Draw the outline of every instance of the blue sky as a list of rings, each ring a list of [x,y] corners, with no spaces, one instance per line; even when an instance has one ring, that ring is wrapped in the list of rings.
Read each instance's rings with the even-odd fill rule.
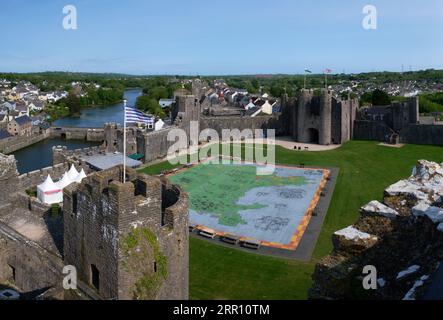
[[[330,67],[335,72],[360,72],[385,70],[400,71],[403,65],[405,70],[430,68],[443,69],[443,1],[439,0],[257,0],[228,0],[215,2],[206,0],[122,0],[0,0],[0,71],[15,72],[31,72],[52,70],[65,71],[110,72],[137,74],[245,74],[268,73],[302,73],[306,66],[316,73]],[[378,11],[378,30],[365,30],[362,26],[362,9],[367,4],[375,5]],[[78,30],[63,30],[63,7],[69,4],[76,5],[78,17]]]

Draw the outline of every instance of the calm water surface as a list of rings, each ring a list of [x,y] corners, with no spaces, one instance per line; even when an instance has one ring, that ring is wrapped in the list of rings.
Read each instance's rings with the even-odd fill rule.
[[[64,140],[58,139],[48,139],[13,153],[17,161],[18,170],[21,174],[46,167],[52,166],[52,146],[64,145],[69,149],[76,149],[99,145],[99,142],[89,142],[82,140]],[[123,103],[119,103],[113,105],[101,107],[91,108],[83,110],[81,116],[77,118],[66,118],[60,119],[54,122],[53,126],[80,127],[84,127],[103,128],[104,124],[108,122],[116,122],[122,124],[123,118]],[[126,90],[124,96],[127,101],[129,106],[135,105],[136,100],[142,93],[142,89]]]

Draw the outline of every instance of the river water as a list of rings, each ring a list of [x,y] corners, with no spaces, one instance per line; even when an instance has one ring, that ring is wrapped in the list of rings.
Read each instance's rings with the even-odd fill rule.
[[[99,128],[103,128],[104,124],[108,122],[114,122],[118,123],[123,124],[123,102],[112,105],[90,108],[82,110],[80,117],[72,118],[69,117],[60,119],[54,121],[53,126],[70,127],[82,127]],[[143,93],[141,89],[129,89],[131,90],[126,90],[124,96],[127,101],[128,106],[134,106],[137,98],[139,96]]]
[[[20,174],[50,166],[52,165],[52,146],[65,145],[69,150],[99,145],[95,142],[90,142],[82,140],[66,140],[58,139],[48,139],[35,144],[28,147],[12,153],[15,157],[17,161],[17,167]],[[120,103],[102,107],[90,108],[83,110],[81,116],[76,118],[66,118],[60,119],[54,122],[53,126],[80,127],[84,127],[103,128],[104,124],[108,122],[116,122],[122,124],[123,120],[123,103]],[[125,98],[128,102],[129,107],[135,105],[136,100],[142,93],[141,89],[131,89],[125,91]]]
[[[45,167],[52,166],[52,146],[64,145],[68,147],[68,149],[75,149],[98,145],[100,143],[94,142],[89,142],[82,140],[65,140],[58,138],[52,139],[47,139],[23,149],[17,151],[12,153],[15,157],[17,161],[17,168],[20,174],[40,169]]]

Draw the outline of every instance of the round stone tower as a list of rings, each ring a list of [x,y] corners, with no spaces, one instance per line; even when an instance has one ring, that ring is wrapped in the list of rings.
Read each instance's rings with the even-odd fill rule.
[[[418,123],[419,121],[419,97],[417,96],[413,97],[411,97],[409,101],[409,123],[414,124]]]
[[[321,91],[320,102],[320,113],[319,136],[319,145],[327,145],[331,144],[331,129],[332,107],[332,96],[329,90],[325,89]]]
[[[305,133],[305,125],[307,114],[308,109],[312,98],[312,93],[310,90],[302,89],[298,100],[297,119],[297,137],[296,139],[301,142],[302,142],[306,140]]]

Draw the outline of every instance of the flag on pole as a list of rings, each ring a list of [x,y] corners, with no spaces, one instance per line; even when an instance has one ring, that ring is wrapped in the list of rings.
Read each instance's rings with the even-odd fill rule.
[[[333,72],[332,71],[332,70],[328,68],[327,67],[324,71],[325,79],[325,89],[329,88],[328,87],[327,82],[327,75]]]
[[[154,124],[154,117],[145,114],[137,109],[132,107],[128,107],[126,104],[126,100],[124,100],[124,114],[123,145],[123,175],[122,180],[124,184],[126,181],[126,123],[140,123],[147,124],[153,126]]]
[[[305,73],[307,73],[311,74],[313,72],[311,70],[307,69],[305,69]]]
[[[125,107],[125,117],[126,123],[141,123],[151,125],[155,124],[154,123],[154,117],[148,115],[135,108],[131,107]]]

